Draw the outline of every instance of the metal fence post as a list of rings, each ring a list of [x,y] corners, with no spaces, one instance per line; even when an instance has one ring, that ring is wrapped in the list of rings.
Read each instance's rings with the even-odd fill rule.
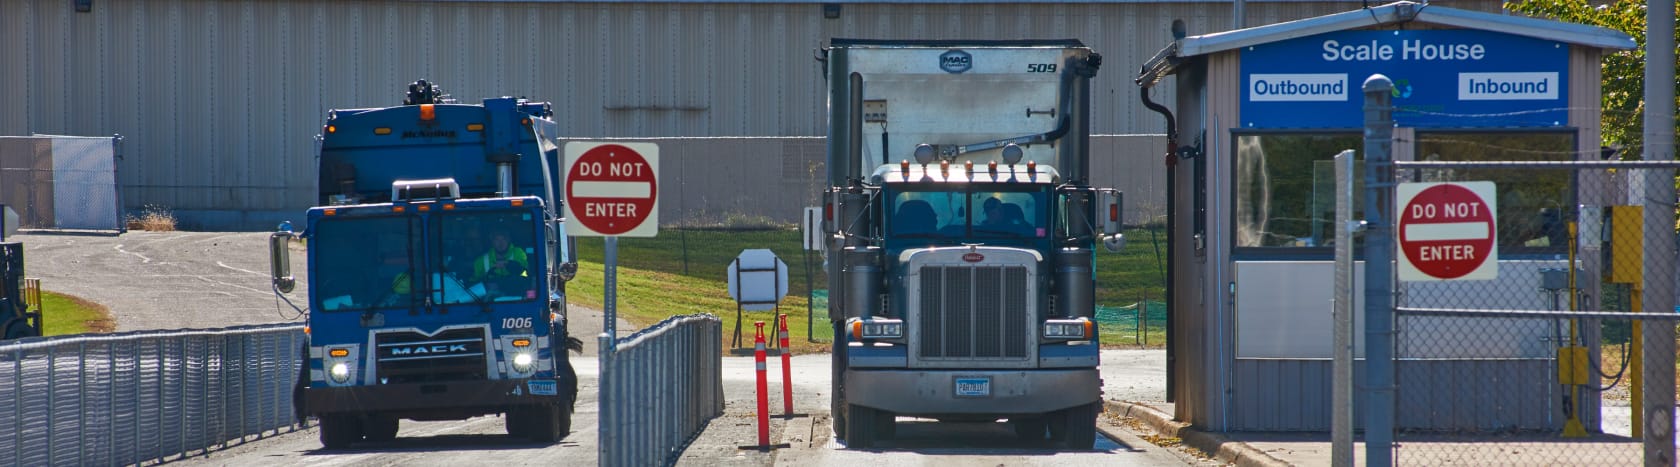
[[[1389,217],[1393,207],[1392,133],[1394,124],[1391,103],[1392,81],[1380,73],[1368,78],[1363,84],[1365,121],[1364,138],[1366,170],[1365,214],[1366,218],[1365,255],[1367,266],[1365,273],[1365,303],[1367,404],[1365,414],[1366,429],[1367,465],[1374,467],[1393,466],[1393,448],[1395,404],[1394,370],[1392,338],[1393,334],[1392,229]]]
[[[1648,161],[1674,161],[1674,142],[1675,89],[1667,84],[1675,81],[1676,46],[1674,0],[1650,0],[1646,12],[1647,25],[1646,62],[1644,73],[1644,158]],[[1644,412],[1646,428],[1643,435],[1645,465],[1673,466],[1676,462],[1674,423],[1675,391],[1675,329],[1674,324],[1660,321],[1643,327],[1644,357],[1650,360],[1643,365],[1644,406],[1632,408]],[[1676,200],[1673,169],[1648,171],[1645,175],[1644,244],[1643,270],[1646,279],[1643,300],[1646,312],[1668,312],[1674,309],[1676,261],[1674,204]]]
[[[615,445],[610,429],[611,423],[617,423],[613,409],[616,399],[612,392],[614,384],[612,371],[608,361],[611,350],[611,338],[608,333],[604,332],[598,336],[598,379],[597,383],[598,423],[597,434],[598,438],[597,465],[610,465],[610,449]]]

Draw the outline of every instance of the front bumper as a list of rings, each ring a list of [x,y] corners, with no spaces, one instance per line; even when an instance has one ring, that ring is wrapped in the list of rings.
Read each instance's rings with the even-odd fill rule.
[[[569,400],[568,388],[553,379],[504,380],[390,384],[384,385],[337,387],[309,387],[304,390],[305,411],[311,415],[351,412],[364,413],[373,412],[422,413],[430,411],[479,414],[500,413],[513,406],[528,405],[559,404]],[[548,395],[531,394],[533,385],[542,393],[553,392]]]
[[[1101,381],[1097,368],[1021,370],[897,370],[847,369],[845,376],[845,397],[847,403],[908,415],[987,414],[1041,414],[1100,401]],[[959,397],[954,394],[957,378],[990,378],[990,395],[983,397]]]

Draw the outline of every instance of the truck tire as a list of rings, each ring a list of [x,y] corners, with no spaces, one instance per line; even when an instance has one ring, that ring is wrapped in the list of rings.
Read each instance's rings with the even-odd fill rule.
[[[352,414],[333,414],[320,416],[320,430],[319,437],[324,449],[334,450],[346,448],[351,444],[360,441],[362,437],[360,417]]]
[[[1050,428],[1052,440],[1057,442],[1066,449],[1083,450],[1090,450],[1094,448],[1096,436],[1096,419],[1103,409],[1100,401],[1071,408],[1056,412],[1050,421]]]
[[[874,437],[878,440],[889,440],[896,437],[896,414],[882,410],[874,410],[875,428]]]
[[[509,412],[506,419],[508,433],[512,436],[525,438],[540,443],[550,444],[557,443],[566,433],[570,426],[562,428],[562,424],[569,424],[569,416],[563,423],[561,419],[564,411],[560,405],[538,405],[536,406],[523,406]]]
[[[399,420],[395,417],[384,415],[371,415],[365,421],[363,426],[364,436],[367,441],[374,442],[387,442],[395,439],[399,430]]]
[[[873,430],[877,428],[876,413],[874,409],[857,405],[847,404],[846,409],[848,420],[845,439],[847,443],[848,449],[866,449],[874,447],[874,436]]]
[[[574,413],[575,394],[567,401],[554,407],[558,420],[557,431],[558,437],[555,439],[555,443],[564,438],[570,433],[572,425],[572,417]]]
[[[1016,435],[1017,439],[1027,442],[1034,442],[1044,440],[1046,436],[1047,422],[1044,418],[1023,418],[1021,419],[1012,419],[1009,421]]]
[[[34,337],[40,335],[24,320],[19,318],[6,325],[4,329],[3,339],[8,340],[19,339],[29,337]]]
[[[846,367],[846,361],[843,325],[837,322],[834,326],[834,340],[831,363],[831,415],[833,422],[833,428],[836,438],[840,440],[847,440],[847,422],[846,411],[847,407],[844,388],[843,379]]]

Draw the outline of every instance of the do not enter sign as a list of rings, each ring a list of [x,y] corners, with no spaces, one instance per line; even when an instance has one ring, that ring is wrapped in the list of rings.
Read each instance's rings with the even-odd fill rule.
[[[608,236],[651,237],[656,235],[658,219],[658,146],[652,143],[614,142],[570,142],[566,144],[565,214],[573,223],[567,233],[574,236]]]
[[[1494,279],[1497,275],[1496,187],[1492,181],[1449,183],[1405,183],[1398,185],[1396,193],[1399,208],[1397,230],[1400,252],[1399,279],[1405,281],[1424,281]]]

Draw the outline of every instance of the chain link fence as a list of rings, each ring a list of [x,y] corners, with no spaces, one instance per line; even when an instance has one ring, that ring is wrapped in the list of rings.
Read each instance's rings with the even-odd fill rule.
[[[709,421],[722,413],[724,400],[721,378],[722,321],[714,315],[697,314],[672,317],[623,339],[614,347],[603,341],[600,388],[599,463],[604,466],[671,465],[690,440],[701,432]]]
[[[1662,283],[1672,293],[1677,276],[1671,257],[1667,269],[1647,269],[1646,256],[1654,251],[1652,242],[1675,242],[1674,225],[1652,225],[1657,210],[1674,210],[1674,202],[1645,195],[1646,176],[1672,182],[1676,163],[1558,162],[1395,162],[1397,182],[1495,181],[1496,201],[1485,207],[1494,214],[1488,235],[1499,259],[1494,279],[1446,281],[1406,281],[1406,267],[1448,267],[1458,253],[1450,243],[1481,249],[1483,244],[1462,241],[1446,230],[1429,233],[1401,198],[1396,229],[1401,276],[1396,288],[1394,353],[1396,463],[1419,465],[1639,465],[1647,457],[1641,426],[1670,427],[1672,419],[1653,424],[1640,420],[1641,365],[1676,366],[1673,343],[1641,352],[1641,326],[1674,326],[1679,317],[1670,310],[1642,309],[1640,298],[1646,287]],[[1450,221],[1475,231],[1483,221],[1473,215]],[[1659,238],[1646,238],[1648,230],[1666,234]],[[1674,386],[1674,380],[1647,387]]]
[[[287,324],[203,330],[148,332],[24,339],[0,344],[0,400],[8,404],[0,407],[0,465],[124,465],[161,462],[211,448],[296,427],[291,398],[305,336],[301,325]]]

